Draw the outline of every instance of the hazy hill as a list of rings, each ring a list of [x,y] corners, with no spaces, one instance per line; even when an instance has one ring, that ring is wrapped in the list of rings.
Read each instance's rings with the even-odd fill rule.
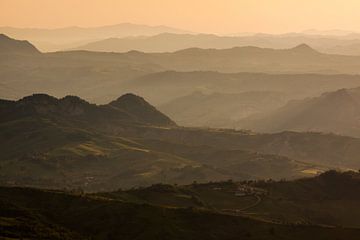
[[[119,87],[123,81],[154,72],[162,70],[162,67],[147,61],[134,61],[129,57],[110,54],[93,54],[85,52],[69,52],[49,54],[23,55],[19,55],[12,51],[8,51],[7,55],[0,55],[0,75],[2,80],[1,85],[4,87],[0,89],[3,96],[10,95],[17,99],[25,95],[29,95],[35,92],[46,92],[59,97],[66,95],[78,95],[86,98],[92,100],[96,99],[98,103],[106,103],[122,94],[127,93]],[[17,40],[11,40],[15,45]]]
[[[184,97],[198,91],[207,94],[216,93],[233,94],[238,93],[259,91],[266,92],[279,92],[284,94],[293,99],[315,96],[327,91],[333,91],[346,86],[350,88],[356,87],[360,85],[360,77],[357,75],[339,75],[305,74],[275,74],[253,73],[222,73],[210,71],[180,72],[170,71],[162,72],[148,74],[125,82],[121,85],[130,92],[134,92],[149,99],[152,103],[158,106],[166,104],[175,99]],[[200,102],[193,102],[195,106]]]
[[[38,54],[40,53],[32,44],[27,41],[22,41],[13,39],[3,34],[0,34],[0,55],[13,54],[25,55],[32,54]]]
[[[334,54],[352,55],[360,55],[360,43],[354,42],[355,43],[351,43],[344,45],[338,45],[331,47],[330,47],[325,50],[327,53]]]
[[[173,100],[165,104],[159,106],[160,110],[172,118],[175,119],[178,124],[184,126],[201,126],[229,128],[236,125],[233,124],[240,120],[253,114],[261,113],[278,108],[284,105],[289,98],[286,94],[279,92],[268,92],[262,91],[254,92],[232,93],[212,93],[208,94],[198,91],[193,93]]]
[[[17,39],[25,39],[30,41],[40,50],[46,52],[65,50],[71,49],[107,52],[125,52],[133,50],[148,52],[172,52],[187,48],[210,48],[223,49],[236,47],[253,46],[264,48],[272,48],[279,49],[290,48],[305,43],[318,50],[325,53],[332,53],[348,55],[359,55],[359,51],[351,51],[351,49],[360,43],[359,35],[355,33],[318,32],[289,33],[276,35],[268,34],[247,34],[245,35],[237,34],[233,36],[224,36],[209,34],[197,34],[184,30],[163,26],[151,26],[127,23],[90,28],[72,27],[53,29],[20,28],[6,27],[0,27],[0,32]]]
[[[303,44],[294,48],[277,50],[273,49],[253,47],[238,47],[227,49],[207,49],[193,48],[182,50],[172,53],[159,53],[150,54],[152,61],[169,69],[184,71],[193,71],[200,70],[205,71],[210,70],[224,72],[305,72],[331,72],[332,67],[336,68],[332,71],[336,72],[341,66],[331,66],[334,62],[330,64],[330,59],[342,65],[347,64],[351,57],[335,56],[325,55],[318,52],[307,45]]]
[[[339,29],[322,30],[316,29],[308,29],[303,31],[302,32],[302,33],[311,35],[324,36],[328,36],[349,37],[354,34],[358,34],[356,32]]]
[[[352,52],[346,49],[354,45],[360,44],[360,38],[354,34],[351,38],[350,33],[341,35],[334,35],[330,32],[326,33],[309,33],[293,33],[277,35],[263,34],[252,34],[248,36],[220,36],[208,34],[176,34],[168,32],[153,36],[143,36],[119,38],[108,38],[78,46],[73,49],[106,52],[125,52],[135,50],[145,52],[171,52],[189,48],[208,48],[223,49],[236,47],[253,46],[265,48],[272,48],[279,49],[290,48],[305,43],[318,50],[325,53],[332,53],[348,55],[359,55],[358,51]]]
[[[321,53],[304,44],[288,49],[275,49],[252,47],[238,47],[227,49],[208,49],[192,48],[170,53],[144,53],[133,51],[127,53],[115,55],[119,58],[141,62],[151,63],[160,66],[164,69],[182,71],[215,71],[232,73],[237,72],[253,72],[288,73],[302,73],[306,72],[319,73],[358,73],[358,68],[356,62],[359,57],[353,56],[331,55]],[[99,54],[106,57],[106,53],[89,53],[89,56],[95,56]]]
[[[108,102],[127,92],[135,92],[147,98],[155,105],[163,104],[177,97],[187,95],[199,89],[210,89],[210,91],[230,93],[248,91],[287,91],[292,88],[292,93],[302,91],[302,97],[315,96],[307,93],[312,92],[316,94],[345,87],[356,87],[358,76],[295,75],[300,72],[320,72],[328,74],[336,72],[353,73],[358,73],[357,57],[320,54],[304,44],[294,49],[280,50],[247,47],[222,50],[200,49],[189,49],[172,53],[145,53],[133,51],[126,53],[108,53],[77,51],[62,52],[19,56],[13,53],[4,58],[0,58],[0,75],[3,87],[1,91],[9,89],[10,93],[4,92],[3,96],[10,96],[17,95],[17,98],[37,92],[45,92],[58,97],[66,95],[76,95],[93,102],[102,103]],[[227,72],[251,71],[272,73],[275,75],[237,74],[224,74],[214,71]],[[191,71],[188,73],[177,73],[180,71]],[[286,73],[293,73],[281,76],[277,75]],[[182,80],[176,83],[174,79]],[[162,81],[162,85],[155,84]]]
[[[151,26],[127,23],[121,23],[121,24],[88,28],[78,27],[70,27],[54,29],[24,28],[0,27],[0,32],[18,39],[26,39],[34,43],[41,51],[56,51],[75,47],[85,43],[103,39],[117,37],[119,38],[133,36],[147,36],[156,35],[162,33],[178,33],[176,34],[190,33],[187,31],[164,26]]]
[[[281,108],[263,116],[258,116],[240,123],[240,126],[258,131],[267,132],[274,132],[287,130],[302,131],[309,131],[330,132],[359,137],[360,133],[359,116],[360,118],[360,88],[354,89],[343,89],[333,92],[325,93],[319,97],[296,101],[291,102],[285,106]]]

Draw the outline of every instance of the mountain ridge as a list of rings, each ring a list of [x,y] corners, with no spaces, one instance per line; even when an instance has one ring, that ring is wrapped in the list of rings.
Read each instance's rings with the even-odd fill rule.
[[[178,33],[190,33],[190,31],[183,30],[165,26],[152,26],[139,24],[125,23],[118,24],[95,27],[66,27],[55,29],[31,28],[0,27],[0,31],[14,38],[25,39],[29,40],[35,44],[40,49],[45,52],[52,51],[57,51],[76,47],[83,44],[102,39],[112,37],[123,37],[143,35],[148,36],[154,35],[165,32]]]
[[[81,50],[87,50],[109,52],[126,52],[130,50],[136,50],[146,52],[173,52],[188,48],[203,48],[224,49],[236,47],[254,46],[262,48],[285,49],[293,48],[302,44],[306,44],[323,53],[335,53],[349,55],[359,55],[357,54],[349,54],[349,50],[342,51],[338,47],[348,48],[349,46],[359,44],[360,42],[357,37],[347,39],[345,36],[342,38],[331,36],[318,36],[299,34],[270,35],[266,34],[259,34],[248,36],[220,36],[212,34],[188,34],[166,33],[162,33],[152,36],[145,36],[118,38],[108,38],[78,46],[72,49]]]
[[[162,126],[175,126],[176,124],[166,116],[161,113],[142,98],[133,94],[126,94],[118,98],[117,100],[105,105],[99,105],[91,104],[84,100],[78,97],[69,95],[59,99],[46,94],[33,94],[33,95],[25,97],[17,101],[0,101],[4,106],[13,105],[13,108],[6,110],[4,107],[3,119],[8,119],[12,117],[16,118],[20,115],[30,116],[35,115],[54,115],[54,117],[76,117],[80,119],[86,119],[101,123],[101,122],[116,121],[123,121],[131,123],[152,124]]]

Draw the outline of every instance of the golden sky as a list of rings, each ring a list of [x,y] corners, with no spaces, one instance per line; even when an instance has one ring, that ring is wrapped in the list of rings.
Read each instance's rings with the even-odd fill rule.
[[[193,31],[215,33],[260,32],[277,33],[299,31],[312,28],[321,29],[338,29],[360,31],[360,0],[0,0],[0,26],[33,27],[40,27],[53,28],[71,26],[79,26],[86,27],[106,25],[128,22],[152,25],[166,25]]]

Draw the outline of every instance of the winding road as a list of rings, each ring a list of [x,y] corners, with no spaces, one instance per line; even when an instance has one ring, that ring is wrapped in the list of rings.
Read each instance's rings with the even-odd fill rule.
[[[227,214],[229,213],[229,212],[233,214],[236,213],[234,214],[246,211],[252,208],[257,206],[262,202],[262,198],[258,195],[254,195],[255,199],[256,197],[256,202],[255,202],[249,206],[243,207],[245,208],[237,209],[222,209],[219,211]]]

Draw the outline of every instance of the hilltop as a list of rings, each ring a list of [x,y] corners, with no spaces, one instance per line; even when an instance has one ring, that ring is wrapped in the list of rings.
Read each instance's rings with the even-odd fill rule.
[[[0,101],[1,113],[1,122],[15,120],[20,118],[37,117],[47,117],[59,121],[63,120],[68,121],[82,121],[88,124],[108,124],[113,125],[119,122],[130,124],[140,124],[160,126],[174,126],[175,123],[148,103],[142,98],[133,94],[126,94],[111,103],[104,105],[99,105],[91,104],[80,98],[75,96],[67,96],[60,99],[44,94],[36,94],[22,98],[17,101]]]

